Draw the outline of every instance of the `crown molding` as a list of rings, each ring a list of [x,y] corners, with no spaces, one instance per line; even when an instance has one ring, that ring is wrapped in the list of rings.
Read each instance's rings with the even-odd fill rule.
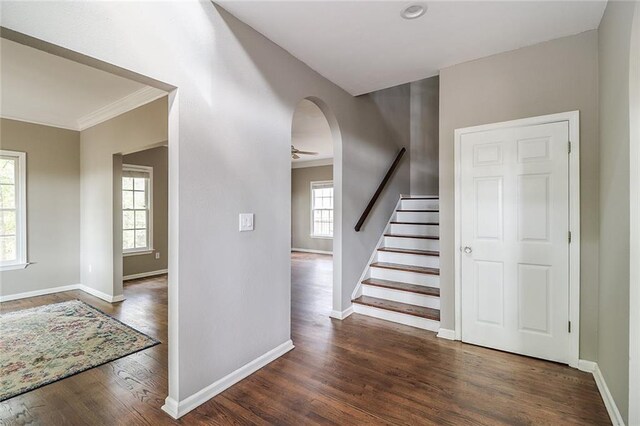
[[[94,126],[158,99],[166,95],[165,91],[149,86],[147,86],[129,95],[80,118],[77,120],[78,126],[77,130],[81,131]]]
[[[12,116],[0,113],[0,118],[10,120],[31,124],[33,124],[50,127],[58,128],[66,130],[79,131],[76,125],[72,124],[64,124],[48,122],[35,120],[26,119]]]

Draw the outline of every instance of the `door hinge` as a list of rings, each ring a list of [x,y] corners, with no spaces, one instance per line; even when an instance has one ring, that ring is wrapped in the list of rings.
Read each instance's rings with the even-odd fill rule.
[[[568,332],[571,333],[571,321],[569,321],[568,324]]]
[[[571,243],[572,241],[572,234],[570,230],[568,233],[568,242]]]
[[[568,143],[568,153],[570,154],[572,151],[572,145],[570,140]]]

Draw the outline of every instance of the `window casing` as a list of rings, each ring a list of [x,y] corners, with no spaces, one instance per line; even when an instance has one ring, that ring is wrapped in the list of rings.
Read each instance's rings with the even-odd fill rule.
[[[333,210],[334,200],[333,181],[320,181],[318,182],[311,182],[311,237],[316,238],[333,238],[334,217]]]
[[[122,182],[122,227],[123,255],[145,254],[153,251],[153,167],[130,165],[123,165]]]
[[[27,233],[26,210],[26,153],[13,151],[0,150],[0,270],[19,269],[27,267]]]

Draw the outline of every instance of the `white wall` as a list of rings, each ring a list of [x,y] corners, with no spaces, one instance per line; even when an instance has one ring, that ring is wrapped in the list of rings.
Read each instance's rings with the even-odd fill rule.
[[[372,101],[368,97],[353,98],[272,43],[209,2],[135,2],[45,3],[2,2],[2,26],[9,28],[178,87],[179,127],[175,128],[180,144],[172,147],[171,126],[169,145],[170,166],[179,157],[179,245],[178,291],[172,297],[170,319],[177,322],[178,339],[172,339],[169,390],[171,398],[179,402],[290,339],[290,221],[286,219],[290,210],[290,137],[292,113],[298,101],[309,96],[318,96],[331,108],[340,126],[342,145],[335,153],[335,175],[342,180],[343,213],[339,227],[343,228],[342,243],[335,251],[344,253],[341,292],[334,301],[334,309],[347,309],[352,291],[396,203],[399,192],[408,192],[408,171],[398,174],[359,234],[352,229],[398,149],[391,140]],[[239,212],[256,213],[256,231],[239,233],[237,227]]]

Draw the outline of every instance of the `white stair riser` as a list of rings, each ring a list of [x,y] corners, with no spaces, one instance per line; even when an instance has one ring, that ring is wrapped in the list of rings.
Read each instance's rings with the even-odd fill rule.
[[[378,251],[377,256],[377,260],[380,262],[393,263],[406,265],[439,268],[439,256],[429,256],[401,253],[382,251]]]
[[[439,240],[423,239],[410,238],[388,237],[384,237],[384,246],[387,247],[409,249],[439,251]]]
[[[439,225],[426,225],[404,224],[391,224],[390,233],[394,234],[405,235],[414,235],[435,236],[439,236]]]
[[[396,221],[403,222],[420,222],[439,223],[439,212],[404,212],[400,211],[396,213]]]
[[[401,210],[414,210],[435,209],[439,209],[439,200],[417,199],[405,199],[401,201]]]
[[[402,291],[380,287],[365,285],[363,285],[363,295],[397,302],[436,309],[440,309],[440,298],[438,297]]]
[[[440,288],[439,278],[438,275],[423,274],[419,273],[405,271],[395,270],[384,268],[370,267],[370,274],[371,278],[383,279],[385,280],[402,282],[412,284],[421,285]]]
[[[367,306],[358,304],[353,304],[354,312],[360,314],[398,323],[423,329],[436,332],[440,329],[440,322],[414,316]]]

